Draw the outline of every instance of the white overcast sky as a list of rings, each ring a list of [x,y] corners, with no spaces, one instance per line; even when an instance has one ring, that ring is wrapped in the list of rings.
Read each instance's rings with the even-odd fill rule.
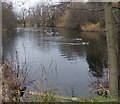
[[[84,2],[82,1],[86,2],[88,0],[10,0],[11,1],[15,4],[15,7],[20,7],[18,6],[23,7],[29,8],[30,6],[34,6],[34,5],[39,3],[37,2],[41,3],[39,2],[44,2],[52,4],[55,4],[61,1],[64,2],[70,1],[74,2],[75,1]],[[21,6],[22,2],[25,2],[25,5],[23,6]],[[6,1],[10,1],[8,0],[6,0]]]
[[[41,3],[45,2],[43,3],[55,4],[63,0],[2,0],[4,3],[4,1],[7,2],[12,2],[13,4],[13,8],[14,6],[15,11],[18,11],[22,8],[26,8],[26,9],[30,7],[35,6],[37,4],[43,2]],[[23,4],[24,2],[24,6]],[[67,0],[65,0],[65,1],[66,1]]]
[[[35,6],[33,5],[37,4],[41,2],[52,3],[56,3],[60,1],[61,0],[11,0],[15,5],[15,7],[21,7],[19,8],[24,7],[29,8],[31,6]],[[22,7],[21,4],[23,3],[25,3]]]
[[[14,7],[16,10],[20,10],[20,8],[24,8],[22,7],[27,8],[28,8],[37,4],[41,2],[47,2],[45,3],[55,4],[61,1],[64,2],[68,1],[77,2],[86,2],[89,0],[2,0],[5,1],[12,1],[14,5]],[[100,2],[103,1],[101,2],[115,1],[120,1],[120,0],[92,0],[92,2]],[[23,6],[22,3],[25,3]]]

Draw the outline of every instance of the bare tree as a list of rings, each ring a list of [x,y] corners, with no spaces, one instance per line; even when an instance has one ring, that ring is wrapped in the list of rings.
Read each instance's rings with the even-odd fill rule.
[[[25,17],[26,19],[27,10],[24,8],[23,7],[21,11],[22,15],[21,13],[22,17],[24,28],[26,27],[26,22]]]
[[[10,3],[4,2],[2,2],[2,26],[3,24],[2,28],[5,29],[10,30],[16,27],[16,20],[17,22],[15,14],[13,10],[13,5],[10,1]]]

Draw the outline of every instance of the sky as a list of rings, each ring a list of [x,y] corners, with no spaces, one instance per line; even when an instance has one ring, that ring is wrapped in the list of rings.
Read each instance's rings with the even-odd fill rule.
[[[37,4],[41,2],[52,3],[57,3],[61,0],[12,0],[13,3],[15,8],[19,9],[20,8],[24,8],[22,7],[28,8]],[[23,6],[23,4],[24,4],[24,5]]]
[[[2,0],[5,1],[12,1],[14,4],[16,8],[26,7],[27,9],[29,6],[33,6],[39,2],[44,2],[48,3],[48,2],[53,4],[57,3],[61,1],[64,2],[68,1],[77,2],[86,2],[90,0]],[[116,1],[120,1],[120,0],[91,0],[89,1],[96,2],[102,2],[100,1],[105,2]],[[23,6],[22,3],[25,3]]]
[[[14,5],[15,10],[20,10],[22,8],[26,8],[26,9],[32,6],[34,6],[39,3],[42,2],[43,2],[51,4],[55,4],[61,1],[64,2],[68,1],[77,2],[86,2],[89,0],[2,0],[5,1],[12,1]],[[96,2],[105,1],[103,2],[108,1],[106,2],[111,1],[115,1],[115,0],[91,0],[92,2]],[[120,1],[120,0],[116,0],[117,1]],[[24,6],[23,4],[24,2]]]
[[[21,8],[23,8],[30,9],[28,8],[34,6],[39,3],[39,4],[42,3],[56,4],[57,4],[62,0],[1,0],[4,2],[12,2],[13,4],[14,10],[17,11],[21,10]]]
[[[19,9],[20,8],[24,7],[28,8],[35,5],[36,3],[37,5],[39,1],[40,4],[40,2],[44,2],[52,4],[55,4],[61,1],[63,2],[70,1],[74,2],[75,1],[80,1],[84,2],[82,1],[86,2],[88,0],[10,0],[15,4],[15,8]],[[23,5],[21,4],[26,3]]]

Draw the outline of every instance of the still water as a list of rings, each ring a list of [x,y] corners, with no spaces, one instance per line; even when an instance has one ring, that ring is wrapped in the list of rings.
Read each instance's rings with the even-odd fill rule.
[[[33,85],[28,84],[27,86],[27,90],[40,91],[45,91],[46,89],[50,91],[57,91],[57,93],[68,96],[88,96],[91,94],[91,90],[94,85],[98,79],[102,79],[104,71],[105,65],[106,53],[106,48],[105,35],[104,33],[86,32],[81,32],[74,30],[63,29],[53,28],[17,28],[17,30],[9,33],[4,33],[3,36],[3,59],[8,61],[15,62],[17,56],[17,60],[19,60],[19,63],[21,67],[21,71],[27,69],[22,67],[25,63],[28,70],[29,69],[27,78],[28,76],[27,82],[32,81]],[[36,80],[33,83],[32,80]]]

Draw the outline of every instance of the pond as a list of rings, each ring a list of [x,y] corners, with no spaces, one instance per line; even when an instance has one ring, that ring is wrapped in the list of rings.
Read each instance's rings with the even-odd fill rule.
[[[83,96],[89,96],[98,80],[100,80],[104,78],[104,70],[106,67],[106,46],[105,33],[103,32],[82,32],[74,30],[58,28],[45,28],[39,27],[41,28],[18,28],[14,31],[8,33],[4,33],[3,36],[3,61],[7,60],[13,62],[14,62],[19,59],[19,63],[21,67],[25,64],[29,70],[28,77],[27,81],[28,80],[35,80],[34,84],[34,88],[33,86],[28,84],[27,86],[27,90],[38,91],[43,91],[47,90],[56,92],[56,91],[60,94],[67,96],[76,96],[74,97]],[[24,70],[26,69],[25,67]]]

